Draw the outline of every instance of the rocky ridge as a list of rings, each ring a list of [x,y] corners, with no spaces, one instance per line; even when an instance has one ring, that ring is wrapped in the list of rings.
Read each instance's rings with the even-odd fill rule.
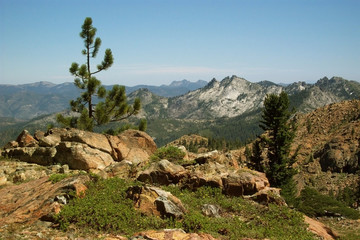
[[[163,98],[160,100],[150,92],[143,92],[146,90],[140,90],[132,93],[132,97],[140,97],[143,103],[144,110],[142,114],[150,118],[154,118],[197,119],[209,119],[226,117],[230,118],[251,112],[255,112],[261,108],[265,95],[273,93],[278,94],[282,91],[288,92],[292,104],[298,111],[307,112],[326,105],[344,100],[354,99],[360,96],[360,83],[353,81],[349,81],[339,77],[334,77],[330,79],[326,77],[319,80],[314,84],[308,84],[304,82],[299,82],[284,86],[268,82],[253,83],[234,75],[235,76],[225,78],[220,82],[215,79],[213,79],[204,87],[180,96],[169,98]],[[148,110],[157,109],[155,112]]]

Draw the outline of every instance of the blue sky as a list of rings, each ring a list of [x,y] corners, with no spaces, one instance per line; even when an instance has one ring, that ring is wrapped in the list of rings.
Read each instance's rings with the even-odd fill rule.
[[[340,76],[350,80],[360,81],[360,1],[355,0],[221,0],[74,0],[0,0],[0,84],[18,84],[45,81],[57,83],[74,81],[68,70],[72,62],[85,63],[85,59],[81,53],[83,42],[79,35],[84,19],[91,16],[94,25],[98,30],[96,35],[103,40],[97,59],[93,60],[94,66],[101,62],[105,49],[110,47],[116,60],[110,69],[97,75],[104,85],[117,84],[131,86],[142,84],[158,85],[184,79],[195,81],[200,79],[209,81],[214,77],[219,80],[227,76],[236,75],[253,82],[264,80],[286,83],[301,81],[313,82],[324,76]]]

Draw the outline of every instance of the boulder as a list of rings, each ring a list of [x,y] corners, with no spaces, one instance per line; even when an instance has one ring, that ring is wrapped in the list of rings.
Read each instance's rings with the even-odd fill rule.
[[[170,193],[159,188],[155,187],[143,186],[144,187],[138,186],[132,186],[127,191],[127,197],[133,200],[135,208],[144,214],[151,215],[159,216],[163,217],[182,218],[186,211],[186,210],[181,201]]]
[[[138,171],[138,168],[133,163],[126,160],[124,160],[120,162],[116,162],[108,166],[98,173],[101,177],[106,178],[116,177],[124,179],[135,179]]]
[[[37,146],[38,142],[38,141],[35,140],[27,130],[23,130],[19,136],[17,137],[16,142],[18,142],[20,148],[21,147],[32,147]]]
[[[209,204],[204,204],[201,209],[203,214],[206,216],[211,217],[217,217],[215,218],[221,217],[220,212],[221,212],[221,208],[217,205]]]
[[[287,206],[287,205],[284,199],[281,197],[280,192],[281,189],[278,188],[266,187],[263,189],[250,196],[246,197],[249,199],[264,205],[275,204],[281,206]]]
[[[110,165],[115,162],[114,161],[110,154],[107,153],[95,148],[91,148],[89,145],[81,143],[75,142],[62,142],[56,147],[57,153],[55,156],[55,161],[63,164],[67,164],[70,168],[75,169],[88,171],[93,170],[101,170]]]
[[[151,155],[156,151],[157,147],[154,141],[149,135],[144,132],[135,130],[127,130],[117,136],[107,136],[112,149],[112,155],[114,160],[118,161],[127,160],[132,162],[137,165],[142,163],[143,165],[147,163]]]
[[[61,132],[60,136],[62,142],[74,142],[84,144],[91,148],[110,154],[112,153],[112,149],[110,144],[106,135],[77,129],[70,129],[66,131],[59,131]]]
[[[43,217],[48,220],[52,214],[58,212],[61,203],[55,200],[64,195],[67,199],[71,195],[69,191],[74,191],[82,195],[85,188],[83,184],[91,179],[86,175],[79,175],[81,176],[76,176],[65,179],[54,184],[45,177],[18,185],[8,186],[0,189],[0,225],[15,223],[31,223]]]
[[[138,233],[133,236],[130,240],[142,240],[146,239],[161,240],[215,240],[217,239],[208,234],[202,233],[187,233],[181,229],[165,229],[163,230],[150,230]]]
[[[175,164],[170,162],[167,160],[160,160],[162,161],[152,163],[149,168],[148,168],[140,173],[138,179],[140,181],[148,183],[154,183],[163,185],[176,184],[182,179],[187,176],[187,172],[184,167]]]
[[[35,137],[38,141],[39,142],[39,146],[46,147],[54,147],[58,145],[60,143],[61,139],[61,133],[66,131],[62,131],[61,129],[51,129],[44,133],[40,131],[36,131],[34,135]]]
[[[252,195],[258,192],[266,187],[270,186],[269,182],[264,173],[262,173],[246,169],[247,170],[243,170],[241,168],[238,172],[230,173],[227,177],[223,178],[224,192],[228,195],[235,196]]]

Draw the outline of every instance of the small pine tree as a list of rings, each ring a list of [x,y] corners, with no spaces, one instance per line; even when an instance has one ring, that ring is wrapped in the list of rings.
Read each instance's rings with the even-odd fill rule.
[[[74,83],[76,87],[83,91],[80,97],[70,102],[71,110],[80,113],[80,117],[65,117],[60,114],[56,117],[58,122],[68,127],[75,127],[80,129],[92,131],[94,126],[105,124],[111,121],[120,121],[138,113],[141,107],[140,99],[136,98],[132,106],[128,105],[124,86],[114,85],[112,89],[108,91],[94,75],[111,67],[114,61],[111,49],[106,49],[103,61],[98,65],[96,70],[91,70],[91,59],[96,57],[101,44],[101,38],[95,38],[97,29],[93,27],[91,18],[87,17],[84,21],[80,35],[84,42],[85,49],[82,50],[82,54],[86,56],[86,63],[79,66],[79,64],[74,62],[69,69],[70,73],[75,77]],[[95,102],[100,99],[104,99],[104,101]]]

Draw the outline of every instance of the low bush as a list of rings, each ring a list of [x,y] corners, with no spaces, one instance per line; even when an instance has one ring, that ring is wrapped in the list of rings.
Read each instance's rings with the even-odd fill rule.
[[[153,161],[159,161],[163,159],[167,159],[168,161],[176,163],[182,160],[185,156],[185,152],[184,152],[180,149],[178,147],[172,146],[167,146],[169,147],[164,147],[158,148],[152,156],[151,159]]]
[[[292,239],[308,240],[314,239],[312,234],[307,231],[302,214],[285,207],[272,205],[265,207],[238,197],[224,196],[219,188],[201,187],[196,191],[184,189],[182,190],[175,186],[168,186],[163,188],[180,199],[188,210],[183,219],[176,221],[172,219],[162,219],[158,217],[144,216],[135,210],[132,201],[126,198],[126,190],[131,186],[139,184],[134,182],[129,182],[116,178],[106,179],[102,179],[89,183],[89,187],[84,198],[76,198],[71,200],[55,218],[61,229],[66,230],[72,224],[83,231],[98,231],[115,232],[121,235],[131,236],[136,232],[151,229],[180,228],[188,232],[203,232],[225,240],[235,240],[246,237],[260,239],[266,238],[283,240]],[[202,210],[203,204],[216,204],[222,209],[220,213],[221,217],[210,217],[203,215]]]
[[[143,216],[134,209],[132,200],[126,198],[126,190],[136,183],[130,183],[118,178],[113,178],[109,179],[100,179],[94,182],[90,183],[87,191],[85,197],[73,199],[68,205],[65,205],[61,212],[54,217],[62,230],[66,230],[71,224],[73,224],[82,229],[89,229],[110,232],[120,232],[121,234],[130,235],[136,232],[147,229],[157,229],[166,227],[171,225],[172,219],[165,220],[155,217],[149,217]]]
[[[313,188],[305,187],[302,191],[299,198],[297,200],[295,207],[300,211],[311,217],[317,217],[331,215],[340,215],[352,219],[360,219],[360,213],[354,209],[348,207],[343,203],[330,196],[324,195],[321,194],[314,189]]]

